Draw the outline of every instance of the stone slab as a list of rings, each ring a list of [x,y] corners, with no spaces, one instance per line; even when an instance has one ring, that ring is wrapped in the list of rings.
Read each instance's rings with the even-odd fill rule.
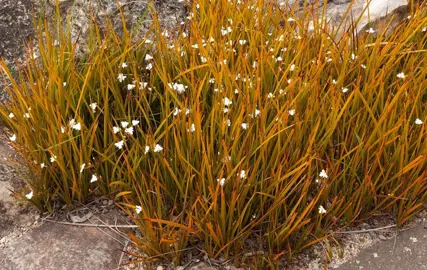
[[[403,232],[396,237],[396,240],[392,239],[380,242],[362,251],[354,258],[337,268],[339,270],[357,270],[361,269],[372,270],[418,270],[427,269],[427,230],[421,223],[414,228]]]
[[[113,239],[96,228],[90,227],[81,227],[57,224],[53,223],[46,223],[41,226],[33,229],[24,234],[5,243],[3,249],[0,248],[0,261],[1,269],[6,270],[88,270],[113,269],[117,268],[123,246]]]

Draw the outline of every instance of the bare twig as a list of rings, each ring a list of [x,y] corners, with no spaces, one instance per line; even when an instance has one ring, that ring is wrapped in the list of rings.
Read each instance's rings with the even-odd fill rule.
[[[77,226],[88,227],[92,227],[109,228],[113,227],[120,228],[138,228],[138,226],[136,225],[122,225],[120,224],[112,226],[107,224],[99,224],[81,223],[76,223],[57,221],[49,219],[44,219],[44,221],[61,224],[66,225]]]
[[[363,233],[375,231],[379,231],[382,230],[396,227],[396,224],[392,224],[394,225],[390,225],[382,227],[375,228],[363,230],[348,231],[336,232],[333,233],[337,234],[346,234],[359,233]]]
[[[124,256],[125,252],[123,252],[122,253],[119,260],[118,267],[120,270],[121,266]],[[126,250],[130,241],[128,240],[127,240],[124,246],[124,247],[123,251],[127,251]]]
[[[393,246],[392,253],[394,253],[397,239],[398,232],[397,231],[394,237],[394,242]]]

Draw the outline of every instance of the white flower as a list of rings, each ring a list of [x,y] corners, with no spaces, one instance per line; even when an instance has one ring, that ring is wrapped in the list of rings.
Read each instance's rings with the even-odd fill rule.
[[[366,30],[367,33],[372,34],[376,32],[373,28],[368,28],[370,29]]]
[[[253,68],[256,68],[257,66],[257,62],[255,60],[252,65]]]
[[[151,70],[153,66],[152,63],[150,63],[146,66],[146,70]]]
[[[46,167],[45,163],[41,163],[40,166],[42,169]]]
[[[145,61],[148,61],[153,59],[153,58],[150,54],[146,54],[145,57]]]
[[[29,119],[30,118],[30,114],[29,113],[25,113],[24,115],[24,119],[25,118]]]
[[[232,103],[232,101],[226,97],[223,99],[224,106],[225,105],[226,106],[230,106]]]
[[[87,164],[83,163],[80,168],[80,173],[82,173],[86,165]]]
[[[10,119],[14,118],[14,114],[12,113],[10,113],[9,116],[9,118],[12,118]]]
[[[29,201],[33,196],[33,191],[31,191],[31,192],[25,195],[25,196]]]
[[[202,63],[206,63],[207,62],[207,58],[206,58],[202,56],[201,57],[201,61]]]
[[[247,175],[245,170],[241,170],[240,174],[240,178],[244,179],[248,176]]]
[[[132,126],[135,126],[139,124],[141,122],[138,120],[132,120],[131,123],[132,121]]]
[[[220,178],[222,179],[217,179],[217,183],[218,181],[222,187],[223,186],[225,185],[225,180],[227,179],[224,178]]]
[[[113,133],[116,134],[120,132],[120,128],[115,126],[113,128]]]
[[[228,108],[224,108],[223,111],[224,113],[228,113],[229,111],[229,109]]]
[[[238,89],[235,89],[234,92],[236,94],[240,93],[239,92]]]
[[[124,81],[127,77],[128,76],[126,76],[121,73],[119,73],[118,78],[118,79],[120,83]]]
[[[97,105],[96,101],[95,103],[92,103],[89,105],[93,112],[94,114],[96,111]]]
[[[322,206],[319,206],[319,214],[325,214],[326,213],[326,209]]]
[[[130,91],[134,89],[136,85],[134,84],[128,84],[127,87],[128,91]]]
[[[405,76],[404,72],[400,72],[402,73],[398,73],[397,76],[398,78],[403,79],[405,78]]]
[[[150,148],[150,146],[146,145],[145,148],[144,154],[147,154],[149,152]]]
[[[267,97],[270,99],[275,97],[273,93],[270,92]]]
[[[163,150],[163,147],[161,145],[157,144],[156,144],[153,150],[155,152],[159,152]]]
[[[290,17],[286,20],[289,22],[293,22],[296,20],[294,18]]]
[[[90,183],[93,183],[97,181],[98,179],[98,177],[94,174],[93,174],[90,180]]]
[[[319,177],[327,179],[328,177],[328,176],[325,170],[324,169],[320,172]]]
[[[134,129],[132,125],[131,127],[127,128],[126,128],[124,132],[128,134],[133,135]]]
[[[122,68],[126,68],[128,65],[124,62],[123,64],[122,62],[122,66],[121,64]]]
[[[81,130],[81,124],[79,123],[77,123],[73,125],[72,128],[72,129],[77,130]]]
[[[241,126],[245,131],[249,126],[249,124],[247,123],[242,123]]]
[[[15,134],[14,134],[8,139],[11,139],[9,140],[13,142],[17,140],[15,139],[17,138]]]
[[[165,30],[160,34],[165,37],[169,37],[169,34],[167,30]]]
[[[229,32],[229,30],[228,32],[229,28],[231,33],[231,29],[229,26],[228,29],[224,29],[226,28],[222,27],[221,29],[221,35],[223,35],[223,36],[228,34]]]
[[[348,88],[344,88],[343,86],[342,91],[344,93],[348,92],[349,89]]]
[[[336,85],[337,83],[337,82],[334,78],[332,81],[332,84]]]
[[[239,44],[243,46],[244,45],[248,42],[245,40],[239,40]]]
[[[361,63],[361,67],[364,69],[366,69],[366,65],[362,64]]]
[[[140,88],[145,89],[148,85],[148,83],[146,82],[139,82]]]
[[[279,62],[283,61],[283,58],[279,56],[279,57],[276,58],[276,61]]]
[[[212,84],[216,83],[215,82],[215,78],[211,78],[210,80],[209,78],[209,83]]]
[[[182,110],[176,107],[175,108],[173,114],[174,116],[178,115],[181,111]]]
[[[56,161],[57,157],[58,156],[54,155],[50,158],[50,162],[52,163]]]
[[[187,88],[189,87],[182,85],[184,84],[174,83],[170,83],[167,85],[171,88],[179,94],[180,94],[184,93],[186,88]]]
[[[187,130],[190,132],[194,132],[195,130],[195,124],[193,124],[195,123],[191,124],[189,129]]]
[[[415,121],[415,124],[419,125],[423,124],[423,121],[421,119],[417,118]]]
[[[290,67],[290,71],[294,71],[295,69],[295,64],[292,64]]]
[[[228,127],[232,126],[231,125],[231,121],[232,120],[228,119],[226,121]]]
[[[142,212],[142,207],[138,205],[136,205],[135,208],[135,212],[138,214],[140,214],[141,210]]]
[[[121,121],[121,125],[124,129],[125,128],[130,124],[126,121]]]
[[[197,49],[199,48],[198,44],[193,44],[195,45],[191,45],[192,48]]]
[[[145,42],[145,44],[151,44],[152,42],[152,40],[148,39],[146,39]]]
[[[63,87],[66,87],[67,85],[67,83],[65,82],[63,82]]]
[[[115,142],[115,146],[119,149],[122,149],[124,144],[124,141],[122,140],[116,143]]]
[[[295,109],[291,109],[289,110],[288,111],[289,115],[293,116],[294,114],[295,116]]]

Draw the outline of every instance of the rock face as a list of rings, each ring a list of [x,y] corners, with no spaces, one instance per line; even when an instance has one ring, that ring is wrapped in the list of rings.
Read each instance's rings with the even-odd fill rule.
[[[352,4],[352,0],[329,0],[326,10],[326,13],[329,19],[333,22],[339,22],[342,18],[348,8],[350,8],[353,18],[358,18],[362,14],[361,20],[357,26],[357,30],[359,31],[364,28],[367,24],[371,22],[375,22],[387,16],[397,12],[401,13],[404,9],[401,7],[407,7],[409,1],[405,0],[371,0],[370,5],[367,5],[367,0],[355,0]],[[367,10],[363,13],[365,9]]]
[[[32,21],[33,3],[31,0],[0,0],[0,58],[4,57],[6,61],[10,62],[19,58],[24,52],[24,43],[30,39],[33,35]]]
[[[139,35],[143,35],[151,24],[152,15],[149,5],[152,1],[154,9],[158,12],[161,25],[172,30],[176,24],[182,22],[187,14],[184,2],[173,0],[139,0],[135,1],[127,0],[116,1],[106,0],[59,0],[61,13],[71,20],[73,37],[79,36],[84,38],[87,33],[92,14],[101,26],[107,17],[111,19],[116,30],[120,33],[121,26],[120,7],[126,20],[128,29],[132,29],[137,25]],[[21,59],[24,52],[24,43],[34,35],[32,24],[32,16],[34,12],[52,16],[54,12],[55,0],[0,0],[0,56],[11,64]],[[327,17],[333,22],[338,22],[350,6],[352,14],[356,17],[360,15],[366,6],[367,0],[356,0],[351,4],[352,0],[308,0],[307,3],[322,7],[325,3]],[[358,30],[362,29],[368,22],[380,19],[409,4],[407,0],[372,0],[369,9],[363,16],[358,26]],[[282,5],[301,6],[305,0],[273,0]]]
[[[158,15],[161,25],[168,29],[174,29],[176,24],[184,20],[186,15],[184,2],[173,0],[142,0],[134,1],[128,0],[124,1],[100,0],[95,1],[91,0],[60,0],[60,6],[61,14],[71,20],[72,28],[72,36],[75,41],[79,35],[81,41],[80,45],[84,44],[84,38],[87,34],[92,18],[94,18],[101,27],[105,24],[105,19],[108,18],[119,35],[122,31],[122,21],[120,11],[122,11],[125,19],[128,30],[135,30],[138,36],[144,35],[149,28],[152,21],[152,12],[154,8]],[[48,13],[54,14],[55,0],[49,0],[44,6]],[[150,7],[151,2],[155,5]]]

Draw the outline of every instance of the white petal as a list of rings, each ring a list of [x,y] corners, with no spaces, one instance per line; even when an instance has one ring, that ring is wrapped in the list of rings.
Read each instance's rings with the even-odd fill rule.
[[[324,169],[320,172],[319,177],[327,179],[325,178],[328,178],[328,176],[325,170]]]
[[[94,174],[93,174],[90,180],[90,183],[93,183],[97,181],[98,179],[98,177]]]
[[[33,196],[33,191],[31,191],[31,192],[25,195],[25,196],[27,199],[31,199]]]

